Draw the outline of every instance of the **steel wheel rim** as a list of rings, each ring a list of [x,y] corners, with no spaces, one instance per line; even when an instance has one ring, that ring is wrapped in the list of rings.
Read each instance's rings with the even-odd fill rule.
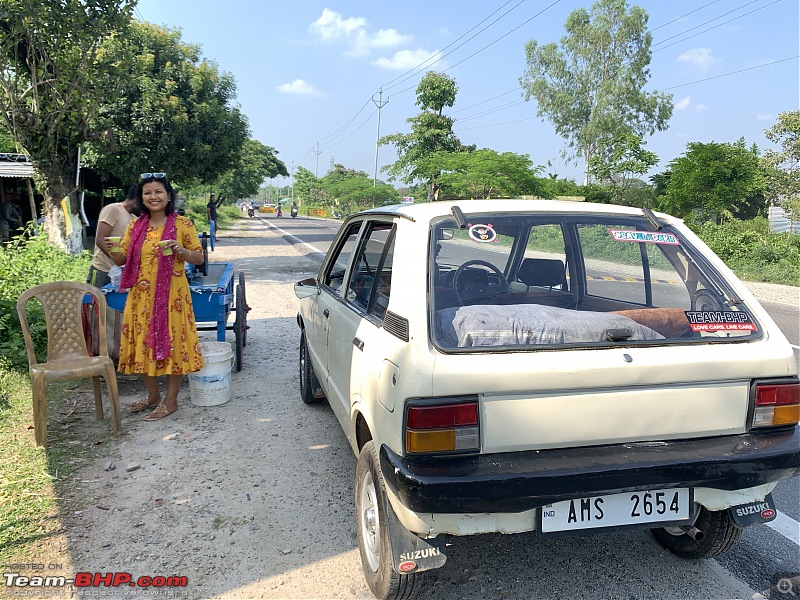
[[[380,520],[377,501],[377,493],[371,472],[367,471],[363,477],[360,492],[360,504],[359,523],[363,552],[371,572],[377,572],[380,558]]]

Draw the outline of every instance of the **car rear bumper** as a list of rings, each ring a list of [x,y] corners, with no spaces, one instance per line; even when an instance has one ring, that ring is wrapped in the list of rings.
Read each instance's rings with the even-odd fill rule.
[[[774,482],[800,474],[800,427],[791,430],[649,444],[628,444],[468,456],[412,458],[399,456],[384,444],[380,449],[380,465],[386,483],[403,505],[417,513],[510,513],[528,510],[566,499],[627,491],[677,487],[705,487],[732,491]]]

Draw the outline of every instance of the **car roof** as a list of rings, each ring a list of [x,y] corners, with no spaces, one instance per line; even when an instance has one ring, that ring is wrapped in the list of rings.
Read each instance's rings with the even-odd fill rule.
[[[388,214],[400,216],[415,220],[428,221],[432,218],[451,214],[452,207],[457,206],[466,213],[497,212],[558,213],[593,214],[607,214],[625,216],[643,216],[642,209],[631,207],[607,204],[558,200],[537,200],[515,199],[479,200],[460,200],[440,201],[410,204],[404,203],[368,209],[357,214]],[[663,213],[654,213],[668,222],[680,220]]]

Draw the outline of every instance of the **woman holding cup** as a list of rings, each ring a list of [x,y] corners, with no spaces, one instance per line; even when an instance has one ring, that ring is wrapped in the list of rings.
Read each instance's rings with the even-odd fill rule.
[[[130,406],[133,412],[154,409],[144,419],[148,421],[160,420],[178,409],[177,397],[183,375],[200,370],[203,364],[193,311],[189,285],[184,272],[184,262],[201,265],[204,258],[201,244],[193,222],[175,213],[175,193],[165,173],[150,172],[141,174],[136,201],[142,215],[129,226],[120,244],[120,251],[110,253],[116,265],[125,264],[120,290],[129,289],[123,319],[119,366],[120,373],[140,373],[148,394],[146,398]],[[166,397],[162,400],[158,380],[159,375],[167,375]],[[112,242],[107,240],[109,252]]]

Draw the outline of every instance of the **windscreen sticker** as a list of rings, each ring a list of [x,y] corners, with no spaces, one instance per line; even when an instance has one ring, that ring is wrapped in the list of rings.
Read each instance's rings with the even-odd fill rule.
[[[675,235],[666,233],[628,230],[621,230],[609,229],[610,233],[615,241],[640,242],[662,244],[681,245]]]
[[[497,234],[490,224],[476,224],[474,225],[468,224],[469,229],[468,232],[471,239],[477,242],[484,243],[497,242]]]
[[[726,312],[718,311],[685,311],[686,316],[690,324],[692,331],[756,331],[756,327],[751,318],[747,313],[730,311]]]

